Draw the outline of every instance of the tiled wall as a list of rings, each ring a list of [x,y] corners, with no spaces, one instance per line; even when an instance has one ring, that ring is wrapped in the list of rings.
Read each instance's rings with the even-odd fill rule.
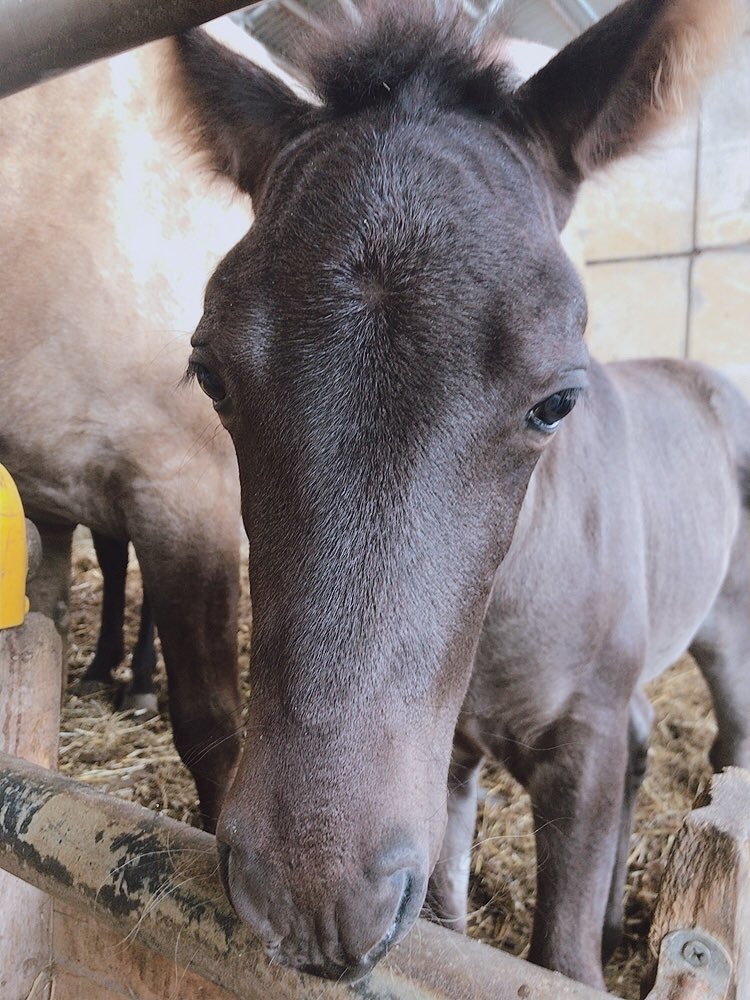
[[[588,338],[593,355],[605,360],[651,355],[668,355],[697,358],[725,370],[750,397],[750,34],[744,34],[734,60],[705,89],[700,110],[653,145],[647,154],[621,162],[584,187],[571,224],[582,247],[590,308]]]

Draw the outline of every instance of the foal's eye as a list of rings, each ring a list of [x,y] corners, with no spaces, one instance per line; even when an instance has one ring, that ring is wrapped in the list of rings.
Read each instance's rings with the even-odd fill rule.
[[[549,433],[555,429],[562,419],[570,413],[576,403],[580,390],[572,388],[560,391],[550,396],[531,409],[527,415],[527,423],[535,429]]]
[[[194,376],[203,392],[212,399],[214,403],[221,403],[226,397],[226,389],[223,382],[220,378],[204,365],[197,362],[191,362],[190,367],[190,371]]]

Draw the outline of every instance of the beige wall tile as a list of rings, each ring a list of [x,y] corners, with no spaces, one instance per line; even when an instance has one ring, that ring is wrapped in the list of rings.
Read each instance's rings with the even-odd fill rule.
[[[589,323],[586,337],[592,354],[600,360],[615,360],[643,356],[683,356],[687,317],[689,257],[672,258],[589,265],[585,278],[589,301]]]
[[[651,143],[643,154],[629,157],[615,164],[583,185],[570,225],[580,231],[586,258],[591,261],[659,254],[687,252],[692,249],[697,132],[697,116],[693,115]]]
[[[750,35],[744,35],[732,63],[707,85],[703,99],[698,187],[697,237],[699,246],[713,246],[750,241]]]
[[[705,253],[695,260],[691,289],[690,356],[719,368],[735,381],[750,398],[750,250],[738,251],[718,251]]]

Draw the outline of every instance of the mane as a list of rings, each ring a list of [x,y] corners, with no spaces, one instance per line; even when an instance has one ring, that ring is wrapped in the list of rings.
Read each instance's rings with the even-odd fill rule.
[[[508,67],[497,61],[497,37],[493,36],[480,43],[472,39],[471,24],[465,13],[453,3],[446,4],[447,10],[437,14],[435,0],[368,0],[361,9],[359,23],[337,24],[318,36],[311,47],[307,37],[304,52],[299,45],[297,59],[311,81],[313,90],[332,116],[344,116],[377,105],[411,100],[416,106],[431,103],[443,107],[461,107],[483,115],[495,113],[507,100],[517,83]]]

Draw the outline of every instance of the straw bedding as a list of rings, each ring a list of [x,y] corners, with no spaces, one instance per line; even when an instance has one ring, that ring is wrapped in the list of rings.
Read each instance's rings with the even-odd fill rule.
[[[162,718],[139,723],[113,712],[105,696],[76,696],[74,686],[91,657],[98,632],[102,579],[90,546],[77,544],[72,592],[69,691],[64,704],[60,751],[60,769],[64,773],[192,824],[196,822],[196,798],[192,782],[174,750],[166,714],[163,665],[160,672]],[[647,930],[663,867],[674,836],[701,783],[709,774],[707,755],[715,730],[706,688],[695,667],[685,658],[650,688],[657,718],[649,761],[649,772],[640,796],[636,827],[632,838],[627,893],[625,942],[606,972],[611,992],[625,998],[636,998]],[[526,796],[502,770],[488,765],[484,772],[470,895],[470,934],[520,956],[525,954],[533,913],[534,883],[534,837]],[[137,634],[141,586],[136,569],[129,574],[126,637],[131,650]],[[241,613],[240,644],[243,673],[246,677],[249,637],[249,602],[244,592]]]

